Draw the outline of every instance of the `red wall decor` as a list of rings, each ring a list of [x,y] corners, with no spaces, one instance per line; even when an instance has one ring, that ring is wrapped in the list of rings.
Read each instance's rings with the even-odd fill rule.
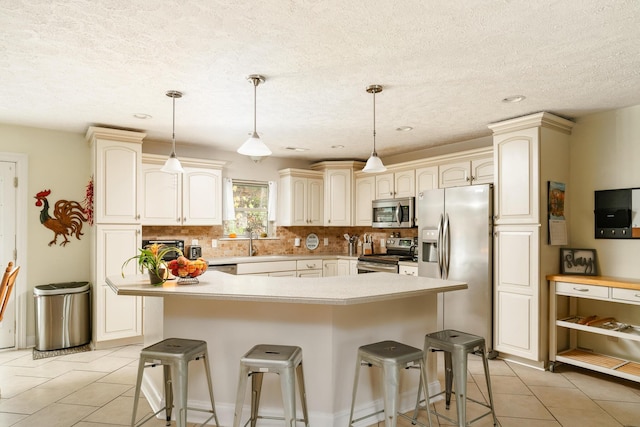
[[[40,222],[47,228],[54,232],[54,239],[48,245],[50,246],[57,243],[58,236],[62,236],[65,240],[59,244],[64,247],[69,241],[68,236],[75,236],[79,241],[82,234],[82,230],[83,222],[87,221],[85,214],[85,210],[80,203],[73,201],[60,200],[55,203],[52,217],[49,213],[49,202],[47,198],[51,193],[51,190],[43,190],[35,195],[36,201],[35,206],[39,207],[42,206],[40,213]]]

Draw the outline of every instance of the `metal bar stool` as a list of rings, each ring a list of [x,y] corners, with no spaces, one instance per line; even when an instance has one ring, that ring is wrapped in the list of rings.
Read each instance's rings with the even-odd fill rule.
[[[474,335],[454,330],[444,330],[425,335],[424,349],[426,362],[430,353],[436,351],[444,351],[445,373],[445,390],[433,396],[426,392],[426,408],[428,416],[429,426],[431,426],[431,414],[441,417],[461,427],[469,425],[490,414],[493,416],[494,426],[499,425],[494,410],[488,363],[484,338]],[[480,355],[483,361],[485,377],[488,392],[489,404],[475,400],[467,396],[467,357],[469,353]],[[451,418],[430,408],[431,399],[445,393],[445,406],[448,411],[451,403],[452,383],[455,378],[455,388],[457,415],[457,420]],[[466,405],[467,399],[489,409],[489,411],[466,423]]]
[[[412,424],[423,424],[416,421],[418,410],[417,406],[413,418],[398,412],[399,390],[399,379],[401,369],[420,368],[420,386],[418,390],[418,400],[420,400],[420,391],[423,386],[426,391],[427,379],[422,350],[394,341],[383,341],[359,347],[356,368],[349,423],[349,427],[354,423],[378,414],[385,412],[385,427],[395,427],[397,423],[397,416],[399,415],[411,420]],[[353,420],[353,416],[360,369],[362,365],[382,368],[384,405],[384,409],[368,415]]]
[[[202,425],[214,418],[217,427],[219,424],[215,408],[209,361],[207,350],[207,345],[206,341],[175,338],[168,338],[141,350],[135,393],[131,426],[136,426],[135,421],[144,368],[162,365],[164,373],[165,407],[144,419],[138,425],[142,425],[164,410],[168,427],[170,423],[175,393],[175,407],[177,414],[176,423],[178,427],[185,427],[187,420],[187,410],[206,412],[212,414]],[[192,408],[187,408],[188,374],[188,365],[190,361],[202,359],[205,368],[211,403],[211,410]]]
[[[299,421],[304,422],[304,426],[309,426],[302,362],[302,348],[295,346],[271,345],[261,344],[253,347],[240,359],[240,369],[233,427],[240,427],[248,376],[252,379],[251,415],[245,426],[251,421],[251,427],[255,427],[257,419],[268,419],[285,420],[287,426],[292,427]],[[262,383],[264,373],[275,373],[279,375],[284,409],[284,417],[275,417],[259,416],[258,413]],[[296,419],[295,380],[297,375],[298,386],[303,415],[302,419]]]

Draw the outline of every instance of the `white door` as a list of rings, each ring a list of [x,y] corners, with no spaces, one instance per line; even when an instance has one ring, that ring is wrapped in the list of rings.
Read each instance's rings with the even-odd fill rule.
[[[16,163],[1,161],[0,167],[0,265],[3,273],[9,261],[15,261],[16,239],[16,188],[14,184],[16,176]],[[15,338],[16,310],[15,285],[12,293],[2,321],[0,323],[0,348],[10,348],[15,347]]]

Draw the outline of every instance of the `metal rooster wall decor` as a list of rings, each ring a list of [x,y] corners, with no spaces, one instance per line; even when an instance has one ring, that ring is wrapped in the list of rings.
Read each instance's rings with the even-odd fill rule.
[[[52,217],[49,213],[49,203],[46,197],[51,194],[51,190],[44,190],[34,196],[36,200],[35,206],[39,207],[42,206],[40,213],[40,222],[55,233],[54,238],[48,245],[50,246],[57,243],[58,236],[62,236],[65,240],[59,244],[64,247],[69,241],[68,236],[75,236],[79,241],[82,234],[82,230],[83,222],[87,221],[85,214],[85,210],[80,203],[74,201],[60,200],[55,203]]]

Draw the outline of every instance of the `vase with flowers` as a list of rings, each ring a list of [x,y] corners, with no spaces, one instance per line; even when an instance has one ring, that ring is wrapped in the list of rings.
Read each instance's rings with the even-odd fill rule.
[[[166,280],[166,262],[164,259],[167,254],[174,252],[180,256],[184,255],[179,248],[155,243],[144,248],[139,249],[139,254],[136,255],[126,260],[122,266],[122,275],[124,278],[124,268],[133,260],[137,260],[138,266],[141,272],[143,272],[145,268],[149,274],[151,285],[162,285]]]

